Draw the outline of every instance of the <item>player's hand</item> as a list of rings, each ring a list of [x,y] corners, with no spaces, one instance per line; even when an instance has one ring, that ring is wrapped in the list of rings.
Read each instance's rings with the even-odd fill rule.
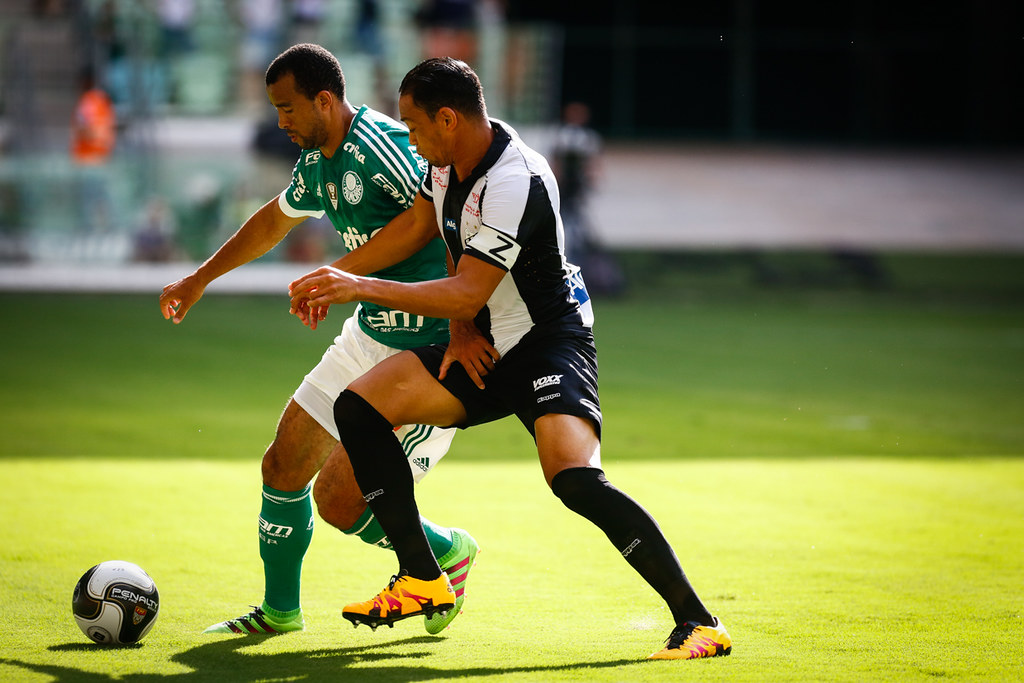
[[[326,319],[329,310],[329,306],[310,308],[307,301],[303,300],[298,304],[298,308],[289,311],[298,317],[303,324],[313,330],[317,328],[318,323]]]
[[[160,310],[164,318],[171,320],[177,325],[182,321],[191,307],[200,299],[205,290],[205,285],[201,284],[194,273],[164,287],[159,299]]]
[[[326,308],[333,304],[347,303],[358,300],[357,284],[360,278],[330,266],[323,266],[293,281],[288,288],[291,299],[290,312],[305,322],[317,316],[311,316],[311,312]],[[326,316],[326,309],[322,315]]]
[[[482,378],[490,372],[500,358],[499,352],[483,335],[472,321],[451,320],[450,325],[450,341],[440,368],[438,379],[442,380],[446,377],[448,370],[453,363],[460,363],[479,389],[484,389],[485,385]]]

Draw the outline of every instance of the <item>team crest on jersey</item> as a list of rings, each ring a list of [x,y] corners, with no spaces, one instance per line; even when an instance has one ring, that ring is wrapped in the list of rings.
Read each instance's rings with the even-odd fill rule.
[[[352,171],[347,171],[342,178],[342,193],[345,200],[350,204],[357,204],[361,201],[363,194],[363,187],[362,182],[358,175]]]
[[[327,193],[330,200],[334,209],[337,210],[338,204],[338,192],[337,185],[333,182],[327,182],[326,187]]]

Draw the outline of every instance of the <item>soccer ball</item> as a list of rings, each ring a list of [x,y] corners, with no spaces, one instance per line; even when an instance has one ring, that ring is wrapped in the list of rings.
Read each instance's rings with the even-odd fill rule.
[[[75,619],[80,629],[93,641],[103,644],[130,644],[141,640],[153,626],[159,610],[159,596],[154,580],[142,569],[133,563],[122,561],[106,561],[92,567],[79,580],[74,589],[72,608]]]

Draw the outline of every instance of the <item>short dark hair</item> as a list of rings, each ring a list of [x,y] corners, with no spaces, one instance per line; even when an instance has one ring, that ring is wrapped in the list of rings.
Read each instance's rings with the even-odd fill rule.
[[[319,45],[306,43],[291,46],[275,58],[267,69],[265,81],[268,86],[275,83],[287,73],[291,73],[295,80],[297,91],[312,100],[320,92],[325,90],[331,92],[340,100],[345,100],[345,79],[339,62],[331,52]]]
[[[415,106],[425,111],[432,121],[441,107],[448,107],[461,113],[480,118],[486,117],[486,109],[482,86],[476,73],[465,62],[448,57],[426,59],[420,63],[407,73],[398,89],[401,96],[410,95]]]

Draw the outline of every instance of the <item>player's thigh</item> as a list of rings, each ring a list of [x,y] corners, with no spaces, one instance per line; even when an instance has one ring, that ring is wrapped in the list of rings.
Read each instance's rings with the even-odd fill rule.
[[[593,423],[587,419],[572,415],[550,413],[537,419],[534,425],[539,458],[545,478],[549,486],[556,474],[566,469],[582,467],[600,467],[600,442]]]
[[[278,424],[275,438],[264,455],[262,466],[264,484],[282,491],[296,491],[305,487],[320,469],[337,442],[315,419],[293,400],[289,401]]]
[[[348,388],[358,394],[394,425],[420,424],[446,426],[460,423],[465,420],[466,414],[462,403],[446,389],[437,380],[424,366],[416,355],[409,351],[404,351],[383,361],[361,377],[351,383]]]

